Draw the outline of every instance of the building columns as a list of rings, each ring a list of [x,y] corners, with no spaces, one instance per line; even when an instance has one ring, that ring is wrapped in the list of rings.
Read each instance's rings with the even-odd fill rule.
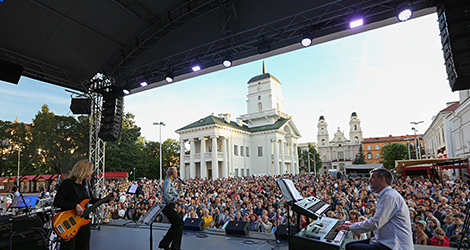
[[[286,147],[285,149],[286,145],[286,143],[285,142],[281,140],[280,142],[281,150],[281,157],[280,174],[282,175],[286,173],[285,161]]]
[[[199,138],[201,142],[200,149],[200,172],[201,170],[200,177],[202,178],[206,178],[207,176],[207,169],[205,159],[205,139],[206,138],[203,137]]]
[[[184,140],[181,140],[180,143],[180,175],[183,179],[186,178],[185,171],[185,163],[184,161],[185,155]]]
[[[227,143],[228,141],[226,137],[222,137],[222,150],[223,154],[222,171],[222,177],[227,178],[228,178],[228,160],[227,147]]]
[[[274,168],[273,175],[279,175],[279,157],[278,140],[276,139],[274,139],[271,141],[275,143],[273,144],[274,150]]]
[[[195,178],[196,176],[196,170],[194,158],[195,154],[195,140],[196,139],[192,138],[190,140],[190,178]]]
[[[212,138],[212,179],[216,179],[219,178],[218,169],[217,150],[218,152],[217,137],[215,136],[214,136],[210,138]]]

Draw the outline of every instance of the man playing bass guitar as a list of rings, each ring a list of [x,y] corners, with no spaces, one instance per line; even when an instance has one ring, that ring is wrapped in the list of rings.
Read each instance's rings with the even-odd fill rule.
[[[84,209],[80,204],[84,199],[89,199],[92,204],[100,200],[94,197],[89,187],[88,182],[92,175],[93,171],[93,164],[87,160],[79,160],[74,166],[71,172],[65,181],[62,182],[59,187],[54,201],[54,205],[62,210],[62,211],[75,209],[78,216],[83,216]],[[90,237],[91,235],[90,224],[87,224],[80,227],[80,228],[74,237],[67,240],[61,240],[60,247],[61,250],[86,250],[90,249]],[[115,199],[117,195],[115,192],[114,197]]]

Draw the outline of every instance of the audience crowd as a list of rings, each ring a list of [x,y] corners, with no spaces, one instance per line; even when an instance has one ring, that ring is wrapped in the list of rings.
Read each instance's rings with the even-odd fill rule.
[[[292,224],[296,224],[296,215],[287,214],[287,205],[274,179],[281,177],[263,176],[251,176],[225,179],[187,179],[185,185],[179,184],[181,197],[187,202],[176,206],[177,211],[183,219],[190,218],[203,218],[205,227],[224,229],[228,222],[234,220],[250,222],[250,230],[267,233],[274,233],[278,225],[287,223],[288,218]],[[403,195],[409,207],[415,244],[442,246],[448,246],[452,242],[457,242],[463,230],[466,203],[469,201],[470,193],[469,185],[464,181],[454,177],[445,177],[442,182],[437,178],[420,177],[395,178],[392,186]],[[354,180],[341,175],[303,175],[284,175],[283,178],[292,180],[300,194],[304,197],[314,196],[331,204],[330,210],[326,212],[326,216],[354,222],[366,220],[375,214],[377,194],[371,189],[367,180]],[[117,219],[138,220],[142,218],[155,203],[159,203],[162,197],[161,184],[156,180],[144,180],[138,181],[139,187],[136,194],[127,194],[127,189],[134,182],[120,181],[114,181],[106,184],[107,191],[118,188],[121,192],[118,200],[112,201],[104,207],[105,223]],[[373,232],[359,235],[349,233],[348,237],[355,239],[365,239],[374,236]],[[305,227],[312,221],[301,215],[301,227]],[[166,218],[159,216],[157,222],[167,222]]]

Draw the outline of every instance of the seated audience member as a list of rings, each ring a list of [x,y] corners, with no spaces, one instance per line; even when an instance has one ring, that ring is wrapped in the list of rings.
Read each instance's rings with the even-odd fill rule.
[[[204,227],[210,227],[211,222],[213,222],[213,217],[209,214],[209,210],[207,209],[204,210],[204,216],[203,214],[202,218],[204,221]]]
[[[433,246],[437,246],[450,247],[450,243],[449,239],[445,234],[444,230],[440,228],[437,228],[435,231],[435,236],[433,236],[430,240],[430,244]]]
[[[415,223],[414,230],[415,228],[415,233],[414,238],[415,244],[422,245],[430,245],[430,241],[428,236],[426,235],[425,230],[427,226],[426,222],[422,220],[417,223]]]
[[[459,214],[455,214],[454,216],[453,214],[453,224],[447,227],[446,231],[445,232],[447,237],[449,238],[454,235],[456,235],[457,229],[461,228],[461,227],[463,224],[463,219],[464,219],[463,215]]]

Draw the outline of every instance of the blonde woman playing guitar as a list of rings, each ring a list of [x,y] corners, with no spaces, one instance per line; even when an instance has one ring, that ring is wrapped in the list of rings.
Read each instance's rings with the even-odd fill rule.
[[[90,250],[90,226],[88,218],[83,218],[80,216],[87,215],[89,211],[84,214],[85,210],[85,206],[88,202],[93,204],[98,203],[100,204],[108,201],[100,200],[93,196],[88,183],[93,172],[93,164],[87,160],[81,160],[75,164],[67,179],[60,184],[54,201],[54,205],[63,211],[65,211],[55,216],[53,222],[55,231],[61,236],[60,249],[65,250],[73,249],[80,250]],[[107,199],[111,198],[111,195],[105,198]],[[113,193],[115,199],[117,194]]]

